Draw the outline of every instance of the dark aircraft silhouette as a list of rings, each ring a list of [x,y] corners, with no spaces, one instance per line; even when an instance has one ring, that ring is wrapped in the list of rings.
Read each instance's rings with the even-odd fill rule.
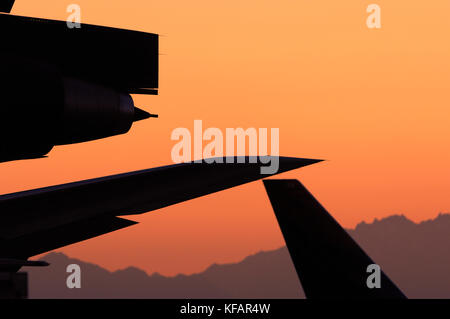
[[[56,145],[78,143],[126,133],[134,121],[145,119],[153,115],[135,107],[130,94],[157,94],[158,82],[158,35],[148,33],[83,24],[78,28],[69,28],[66,22],[0,14],[0,29],[2,33],[0,44],[0,58],[2,62],[2,81],[0,88],[0,162],[43,157]],[[250,163],[250,157],[242,163],[235,158],[235,163],[225,160],[223,164],[191,163],[174,165],[0,196],[0,297],[26,297],[23,274],[13,275],[23,266],[45,266],[46,262],[28,261],[29,257],[70,244],[133,225],[135,222],[118,217],[147,212],[262,178],[260,168],[264,163]],[[318,162],[313,160],[281,157],[279,173]],[[0,11],[9,13],[14,2],[2,0],[0,4]]]
[[[252,163],[252,159],[247,157],[244,162],[235,158],[233,163],[223,158],[221,163],[185,163],[71,183],[0,196],[0,274],[10,274],[17,271],[23,266],[45,266],[46,262],[28,261],[29,257],[133,225],[137,223],[121,217],[125,216],[144,213],[267,177],[260,174],[261,162]],[[279,173],[316,163],[319,160],[279,157]],[[11,280],[8,287],[2,289],[2,281],[0,277],[0,297],[23,297],[27,294],[21,289],[15,290]],[[23,283],[24,279],[17,282]]]
[[[2,0],[0,3],[0,12],[4,12],[9,13],[11,10],[15,1],[16,0]]]
[[[367,277],[371,274],[366,271],[369,265],[375,264],[371,259],[298,180],[264,180],[263,182],[270,200],[307,299],[402,299],[407,298],[381,270],[381,288],[368,288],[367,283]]]
[[[0,225],[0,257],[4,262],[0,264],[0,271],[17,271],[22,264],[26,265],[29,257],[136,224],[136,222],[117,217],[144,213],[260,179],[267,176],[259,174],[261,163],[250,163],[250,158],[246,158],[244,163],[226,163],[225,158],[223,163],[185,163],[105,177],[0,196],[0,211],[2,223]],[[279,173],[316,163],[318,160],[279,157]]]
[[[38,158],[44,156],[56,145],[79,143],[126,133],[135,121],[154,116],[134,106],[131,94],[158,94],[158,35],[141,32],[83,24],[78,28],[68,29],[66,22],[0,14],[2,77],[0,88],[0,162],[14,160]],[[27,260],[32,256],[133,225],[136,223],[120,217],[144,213],[266,177],[260,173],[261,163],[253,163],[247,157],[244,163],[225,161],[221,164],[193,163],[180,164],[49,187],[0,196],[0,297],[26,297],[26,276],[14,274],[23,266],[46,266],[45,262]],[[365,282],[365,267],[373,262],[298,182],[265,181],[266,187],[305,291],[307,297],[404,297],[397,287],[383,274],[383,288],[370,291],[362,286]],[[315,163],[319,160],[279,157],[279,173]],[[0,12],[10,13],[14,1],[1,0]],[[293,215],[298,207],[302,214]]]
[[[156,116],[135,107],[130,94],[158,94],[158,35],[149,33],[83,24],[78,28],[69,29],[66,21],[59,21],[0,14],[0,60],[2,64],[2,82],[0,86],[0,162],[23,159],[38,158],[44,156],[56,145],[60,145],[84,142],[125,133],[129,130],[133,122]],[[14,1],[0,0],[0,12],[10,12]]]

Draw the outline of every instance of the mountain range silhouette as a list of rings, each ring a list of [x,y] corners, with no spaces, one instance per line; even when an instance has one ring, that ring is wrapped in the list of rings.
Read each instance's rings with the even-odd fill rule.
[[[305,298],[300,283],[286,247],[275,250],[262,252],[247,257],[239,263],[218,265],[214,264],[203,272],[191,275],[178,275],[174,277],[166,277],[156,273],[149,275],[140,269],[133,267],[111,272],[96,265],[70,258],[62,253],[51,253],[42,258],[52,264],[48,267],[27,269],[30,278],[29,289],[30,298],[178,298],[186,299],[205,298]],[[379,220],[375,219],[371,224],[362,222],[348,232],[409,298],[450,298],[450,214],[440,214],[434,219],[416,223],[401,215],[395,215]],[[66,267],[70,264],[78,264],[81,268],[81,289],[69,289],[66,285],[67,274]]]

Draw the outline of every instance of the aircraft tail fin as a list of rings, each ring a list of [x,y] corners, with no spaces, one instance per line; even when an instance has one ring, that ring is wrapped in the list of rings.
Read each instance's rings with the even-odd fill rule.
[[[375,264],[371,259],[298,180],[264,180],[264,184],[300,280],[307,298],[338,299],[361,299],[380,298],[389,299],[406,297],[386,275],[380,269],[380,288],[369,288],[367,282],[373,271],[368,271],[368,266]]]

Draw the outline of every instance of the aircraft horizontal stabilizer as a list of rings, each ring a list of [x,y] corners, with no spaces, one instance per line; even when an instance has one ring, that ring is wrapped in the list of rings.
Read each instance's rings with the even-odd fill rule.
[[[190,162],[77,182],[0,196],[0,257],[25,258],[132,225],[136,222],[116,217],[143,213],[158,209],[267,177],[260,172],[261,166],[268,166],[255,158],[244,157],[211,159],[198,163]],[[277,157],[279,168],[277,174],[318,162],[318,160],[283,157]]]

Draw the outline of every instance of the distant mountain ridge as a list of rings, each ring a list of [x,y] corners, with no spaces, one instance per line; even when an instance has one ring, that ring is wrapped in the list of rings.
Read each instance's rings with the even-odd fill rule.
[[[299,298],[303,297],[300,285],[286,247],[273,251],[257,253],[236,264],[212,265],[202,273],[191,275],[178,275],[174,277],[166,277],[156,273],[149,275],[140,269],[133,267],[111,272],[96,265],[70,258],[61,253],[50,253],[43,258],[52,265],[45,268],[34,268],[29,270],[30,282],[30,298]],[[66,279],[69,275],[65,268],[70,264],[79,264],[82,274],[82,287],[78,289],[68,289],[66,285]],[[268,272],[274,275],[267,276]]]
[[[166,277],[156,273],[149,275],[140,269],[133,267],[113,272],[108,271],[96,265],[70,258],[61,253],[51,253],[42,258],[51,263],[51,267],[30,269],[30,298],[305,298],[302,289],[286,247],[277,250],[262,252],[247,257],[239,263],[218,265],[214,264],[201,273],[192,275],[180,275],[173,277]],[[439,214],[436,218],[416,224],[402,215],[394,215],[368,224],[363,222],[348,232],[403,291],[409,298],[450,298],[450,218],[450,214]],[[66,266],[73,263],[80,265],[82,272],[82,289],[68,289],[66,285]]]

